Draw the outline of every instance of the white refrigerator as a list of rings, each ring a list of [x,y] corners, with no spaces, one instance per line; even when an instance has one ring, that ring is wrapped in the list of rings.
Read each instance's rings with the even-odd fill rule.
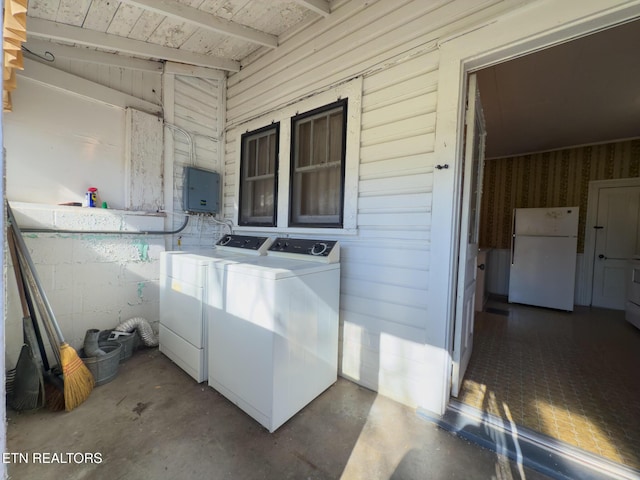
[[[560,207],[556,208],[514,208],[509,289],[509,302],[545,307],[568,311],[573,311],[576,267],[579,207]]]

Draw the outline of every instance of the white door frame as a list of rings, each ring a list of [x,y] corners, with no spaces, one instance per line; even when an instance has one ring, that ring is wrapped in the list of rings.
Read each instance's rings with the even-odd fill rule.
[[[484,24],[475,26],[472,31],[458,32],[450,37],[439,40],[440,61],[438,75],[437,122],[433,160],[434,168],[432,211],[431,262],[429,276],[427,343],[425,352],[426,378],[422,408],[437,414],[443,414],[449,401],[452,366],[453,332],[455,310],[459,241],[463,140],[464,105],[466,97],[466,79],[468,73],[623,23],[640,17],[640,0],[623,3],[618,0],[583,0],[579,2],[566,2],[554,0],[541,0],[534,2],[512,2],[513,10],[501,16],[488,16]]]
[[[633,187],[640,186],[640,177],[633,178],[614,179],[608,180],[590,181],[588,189],[588,200],[585,227],[585,239],[583,261],[583,267],[585,274],[584,287],[586,294],[587,305],[591,305],[593,296],[593,284],[596,238],[595,231],[593,227],[597,223],[598,205],[600,190],[605,188],[628,187]]]

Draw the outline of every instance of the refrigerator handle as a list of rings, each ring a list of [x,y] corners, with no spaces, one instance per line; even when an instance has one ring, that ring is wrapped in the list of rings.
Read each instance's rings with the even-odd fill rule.
[[[511,254],[511,265],[514,265],[514,261],[515,245],[516,237],[515,233],[512,237]]]

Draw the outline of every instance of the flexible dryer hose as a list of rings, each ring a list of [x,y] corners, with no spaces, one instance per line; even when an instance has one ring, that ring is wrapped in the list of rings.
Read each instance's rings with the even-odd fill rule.
[[[150,347],[158,346],[159,341],[151,326],[147,320],[141,317],[134,317],[119,324],[115,329],[116,331],[127,332],[133,332],[136,328],[145,346]]]

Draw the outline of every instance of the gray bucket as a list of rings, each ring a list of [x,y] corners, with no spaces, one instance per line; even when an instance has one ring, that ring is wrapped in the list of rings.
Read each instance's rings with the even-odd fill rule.
[[[113,330],[104,330],[99,333],[98,340],[101,349],[104,344],[116,342],[122,345],[122,348],[120,356],[120,363],[130,358],[139,345],[139,337],[137,330],[128,335],[121,335],[112,340],[108,340],[109,337]]]
[[[100,348],[107,354],[99,356],[86,358],[84,354],[84,348],[78,352],[81,359],[94,376],[96,387],[107,383],[114,379],[117,374],[122,348],[122,344],[115,342],[105,342],[100,344]]]

